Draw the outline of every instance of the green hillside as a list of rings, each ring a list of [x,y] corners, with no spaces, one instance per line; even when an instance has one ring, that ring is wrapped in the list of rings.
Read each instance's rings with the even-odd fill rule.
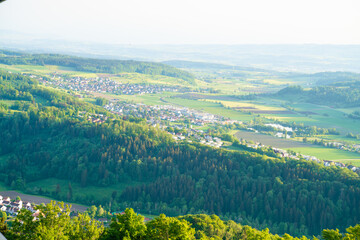
[[[356,107],[360,106],[360,81],[354,81],[350,82],[345,82],[337,83],[329,85],[316,87],[309,89],[304,89],[299,86],[292,86],[285,88],[281,90],[274,96],[294,101],[313,103],[323,105],[339,108],[340,107]]]
[[[0,98],[10,104],[0,104],[0,122],[1,162],[0,175],[7,187],[37,194],[49,195],[55,198],[82,203],[111,206],[111,210],[122,209],[130,206],[145,213],[157,214],[165,213],[171,216],[199,213],[214,214],[259,228],[269,227],[272,232],[282,234],[287,232],[296,236],[318,234],[325,228],[338,228],[343,231],[348,226],[358,223],[360,219],[360,206],[356,203],[360,196],[360,181],[358,175],[348,170],[335,167],[325,167],[314,162],[273,158],[255,153],[217,149],[193,143],[178,143],[173,141],[170,135],[156,128],[150,127],[140,119],[132,118],[125,120],[111,114],[101,108],[78,100],[67,94],[38,85],[36,81],[22,75],[0,72]],[[69,182],[68,190],[59,191],[55,189],[48,191],[29,185],[33,182],[46,181],[51,178]],[[89,187],[98,187],[109,188],[120,185],[128,187],[115,193],[104,192],[100,199],[92,196],[98,195],[85,190]],[[72,190],[71,183],[75,184],[84,190],[82,194],[75,195]]]
[[[124,72],[135,73],[139,73],[153,75],[161,75],[183,79],[191,83],[194,83],[194,76],[188,72],[177,69],[171,66],[159,63],[134,61],[130,60],[116,60],[94,59],[54,54],[31,54],[15,52],[0,50],[0,63],[10,65],[56,65],[64,67],[72,68],[77,71],[97,73],[110,73],[112,74]]]

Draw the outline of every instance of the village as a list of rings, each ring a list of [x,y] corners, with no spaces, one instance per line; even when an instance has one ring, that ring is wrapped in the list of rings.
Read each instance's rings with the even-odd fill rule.
[[[225,121],[223,117],[198,111],[192,109],[170,105],[158,105],[152,106],[139,103],[115,102],[111,102],[103,107],[107,110],[120,115],[128,115],[145,119],[149,125],[163,129],[172,134],[174,140],[186,140],[191,141],[195,140],[200,143],[215,147],[220,147],[223,143],[220,138],[211,136],[207,134],[201,129],[198,128],[209,124],[220,124]]]
[[[177,87],[172,87],[165,85],[144,84],[140,84],[120,83],[113,80],[109,78],[96,77],[96,78],[72,77],[60,75],[53,74],[50,78],[41,77],[33,75],[30,75],[31,78],[37,78],[41,83],[55,87],[80,93],[88,93],[92,92],[103,93],[110,93],[120,95],[131,95],[154,94],[164,92],[183,92],[187,90],[183,88]],[[78,95],[79,98],[82,95]]]
[[[22,208],[32,211],[35,214],[34,205],[29,202],[24,201],[20,201],[22,200],[18,198],[12,201],[10,197],[4,197],[0,195],[0,211],[5,212],[8,214],[13,215],[17,215]]]

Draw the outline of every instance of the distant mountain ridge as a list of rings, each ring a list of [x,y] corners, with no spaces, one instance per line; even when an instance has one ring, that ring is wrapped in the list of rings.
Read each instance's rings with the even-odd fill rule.
[[[168,61],[163,61],[162,63],[179,68],[196,69],[204,69],[223,70],[228,69],[228,70],[249,71],[263,71],[268,72],[271,70],[259,69],[261,68],[246,67],[229,65],[217,63],[207,62],[203,62],[179,60],[170,60]]]
[[[148,62],[129,60],[118,60],[98,59],[84,58],[73,56],[54,54],[30,54],[4,50],[0,50],[0,63],[10,65],[56,65],[60,66],[71,67],[78,71],[92,72],[97,73],[108,73],[115,74],[121,72],[133,72],[154,75],[160,75],[178,78],[182,79],[191,83],[194,83],[194,76],[190,73],[165,64],[152,62]]]
[[[28,51],[42,53],[56,53],[106,59],[106,58],[119,59],[135,59],[143,61],[153,61],[158,62],[176,59],[189,61],[208,62],[240,66],[247,66],[256,68],[290,72],[302,72],[311,73],[329,71],[341,71],[360,72],[360,45],[334,45],[302,44],[270,44],[266,45],[256,44],[228,45],[215,44],[213,45],[184,45],[156,44],[152,45],[130,44],[116,44],[88,42],[78,42],[62,40],[41,39],[35,36],[27,36],[21,33],[15,33],[0,29],[3,34],[0,40],[0,45],[4,48]]]

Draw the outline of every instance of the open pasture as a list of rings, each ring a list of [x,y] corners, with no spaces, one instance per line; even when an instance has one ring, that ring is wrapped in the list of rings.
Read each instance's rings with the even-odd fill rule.
[[[295,114],[295,113],[284,108],[280,106],[275,106],[264,104],[265,103],[260,104],[254,103],[254,101],[241,100],[235,101],[223,101],[225,100],[218,101],[210,99],[207,99],[203,101],[217,102],[221,103],[224,107],[245,112],[250,112],[256,114],[260,114],[281,115],[290,115]]]
[[[173,97],[171,98],[163,98],[164,101],[170,104],[173,104],[190,108],[210,113],[216,115],[223,116],[223,117],[235,120],[242,121],[249,121],[253,119],[253,116],[247,113],[245,113],[237,111],[230,109],[224,108],[220,103],[204,101],[199,101],[187,99]]]
[[[267,146],[271,146],[277,148],[285,149],[303,147],[301,148],[308,147],[312,147],[312,145],[305,143],[290,140],[279,138],[269,135],[246,131],[237,131],[239,132],[235,133],[235,137],[239,139],[249,140],[254,142],[258,142],[262,144]]]
[[[327,148],[323,147],[313,146],[312,147],[308,147],[292,148],[290,149],[302,154],[314,156],[324,160],[330,160],[342,162],[350,163],[352,164],[353,160],[355,163],[360,161],[360,154],[358,153],[350,152],[338,149]]]
[[[177,98],[181,98],[193,100],[197,100],[206,99],[214,100],[233,101],[239,101],[239,99],[234,96],[225,95],[221,94],[212,94],[208,93],[204,94],[200,93],[183,93],[185,94],[180,94],[176,95]]]
[[[286,150],[288,149],[306,155],[314,156],[320,159],[337,161],[353,165],[360,164],[360,154],[358,153],[350,152],[338,149],[328,148],[291,140],[277,138],[273,136],[256,133],[252,132],[243,131],[239,131],[234,135],[239,139],[243,139],[261,143],[261,144],[278,148]]]
[[[154,84],[165,85],[176,86],[189,87],[193,87],[190,83],[182,79],[167,76],[159,75],[153,75],[137,73],[118,73],[120,74],[115,74],[111,76],[112,79],[121,83],[141,83]]]
[[[321,127],[322,128],[335,128],[343,134],[341,135],[345,135],[350,132],[355,133],[360,133],[360,120],[351,119],[346,116],[347,113],[352,112],[360,108],[342,109],[338,109],[325,106],[307,103],[295,103],[284,101],[280,101],[276,99],[268,98],[259,98],[251,101],[251,103],[254,104],[254,108],[260,108],[264,109],[264,107],[271,106],[275,108],[277,107],[283,111],[278,113],[274,110],[272,113],[264,111],[263,112],[259,111],[255,112],[255,110],[251,109],[252,112],[260,115],[269,119],[283,121],[288,122],[303,123],[304,125]],[[287,105],[287,108],[282,107]]]

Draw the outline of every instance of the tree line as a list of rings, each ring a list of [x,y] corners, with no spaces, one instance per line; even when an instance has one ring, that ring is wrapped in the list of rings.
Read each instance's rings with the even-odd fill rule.
[[[334,107],[356,107],[360,106],[360,81],[356,81],[335,83],[334,84],[315,87],[308,90],[304,89],[300,86],[290,86],[283,89],[273,96],[280,97],[288,99],[295,99],[298,101],[302,101]]]
[[[0,55],[0,63],[10,65],[55,65],[59,66],[70,67],[77,71],[100,73],[107,73],[116,74],[122,72],[133,72],[152,75],[161,75],[183,79],[188,82],[194,84],[194,76],[190,73],[165,64],[152,62],[147,62],[128,60],[115,60],[99,59],[83,58],[79,57],[55,54],[33,54],[19,53],[7,51],[0,51],[4,55]]]
[[[321,236],[309,238],[302,236],[301,238],[293,237],[286,233],[281,236],[270,233],[268,229],[260,230],[247,226],[240,225],[231,220],[225,221],[221,220],[218,216],[201,214],[171,217],[161,214],[145,222],[143,216],[135,213],[133,209],[127,208],[122,214],[116,214],[112,217],[109,225],[105,226],[100,222],[85,213],[71,214],[69,205],[65,206],[63,203],[52,202],[46,205],[39,205],[35,207],[35,214],[26,209],[21,210],[19,214],[12,221],[6,221],[7,217],[5,213],[0,215],[0,231],[8,240],[27,239],[51,239],[55,240],[66,239],[113,240],[168,240],[172,239],[181,240],[193,240],[197,239],[206,240],[238,240],[242,239],[253,240],[263,239],[276,240],[305,240],[309,239],[318,240],[319,238],[325,240],[354,240],[360,238],[360,225],[347,228],[345,233],[340,233],[338,229],[334,230],[323,230]]]

